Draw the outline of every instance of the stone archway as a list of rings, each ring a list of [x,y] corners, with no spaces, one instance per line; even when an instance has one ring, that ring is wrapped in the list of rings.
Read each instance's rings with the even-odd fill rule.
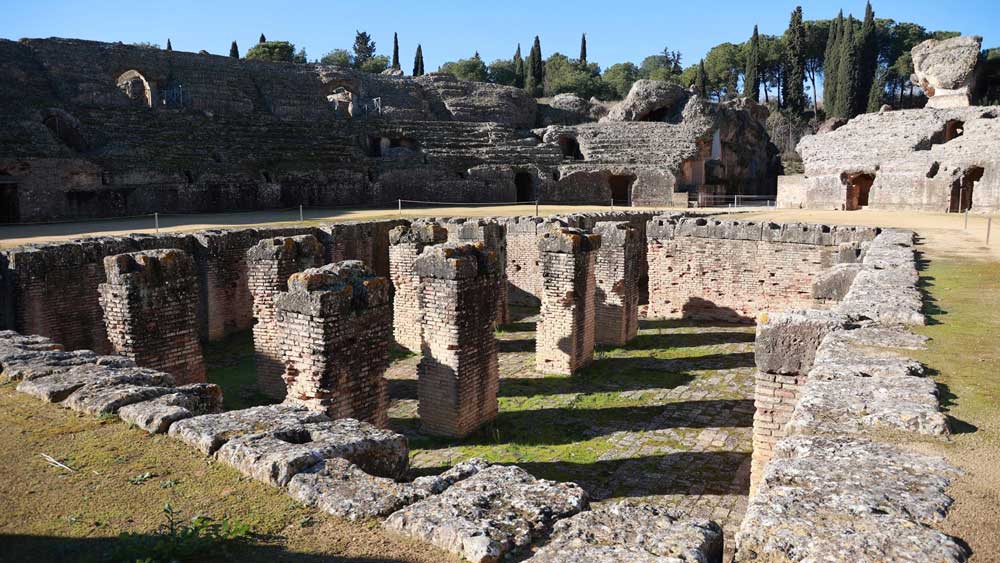
[[[949,212],[957,213],[961,213],[971,209],[972,205],[973,190],[975,185],[983,176],[985,172],[985,168],[978,166],[972,166],[965,171],[960,178],[953,183],[950,197],[949,208]]]
[[[864,173],[853,173],[845,176],[846,190],[845,210],[858,210],[869,205],[870,191],[875,179],[875,175]]]
[[[128,70],[121,74],[117,79],[116,83],[118,88],[131,100],[137,103],[140,103],[152,109],[155,98],[155,93],[149,82],[141,73],[136,70]]]
[[[609,187],[611,192],[612,199],[616,205],[631,206],[631,189],[636,179],[635,174],[619,174],[617,175],[611,175],[608,180]]]

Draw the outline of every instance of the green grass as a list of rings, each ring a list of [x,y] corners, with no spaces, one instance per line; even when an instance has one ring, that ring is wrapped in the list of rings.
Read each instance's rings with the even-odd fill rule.
[[[222,388],[225,408],[230,411],[276,402],[260,392],[257,388],[253,352],[253,339],[251,330],[232,334],[223,340],[204,344],[204,354],[208,382],[217,384]]]

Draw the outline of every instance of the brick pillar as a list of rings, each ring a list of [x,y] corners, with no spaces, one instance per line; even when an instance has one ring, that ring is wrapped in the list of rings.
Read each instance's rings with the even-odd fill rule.
[[[281,400],[286,396],[286,387],[283,379],[284,367],[282,358],[283,338],[275,316],[274,300],[278,294],[288,290],[288,278],[295,273],[323,264],[324,247],[312,234],[303,236],[270,238],[262,240],[247,251],[248,282],[253,301],[253,314],[255,321],[253,329],[255,368],[258,388],[267,396]]]
[[[402,347],[416,353],[420,352],[421,342],[419,291],[420,280],[415,271],[414,262],[426,246],[444,243],[447,239],[448,233],[444,228],[434,223],[415,223],[411,226],[399,226],[389,232],[389,262],[390,278],[394,287],[393,310],[393,332],[396,343]]]
[[[353,418],[383,427],[387,425],[388,393],[384,373],[389,364],[388,347],[391,334],[392,310],[389,284],[387,278],[374,276],[369,268],[359,261],[344,261],[294,274],[288,279],[288,291],[275,297],[276,314],[283,338],[284,377],[288,391],[285,403],[298,404],[336,418]]]
[[[496,305],[497,311],[495,319],[498,325],[503,325],[509,323],[508,301],[506,288],[507,284],[506,264],[507,256],[506,227],[495,220],[485,219],[454,219],[445,224],[448,231],[448,241],[455,243],[467,243],[482,242],[486,250],[493,252],[497,255],[499,263],[499,282],[504,290],[497,292],[497,300]]]
[[[772,459],[775,444],[786,435],[786,426],[798,402],[802,386],[806,383],[808,373],[812,368],[816,352],[825,335],[848,326],[848,319],[844,316],[830,311],[804,310],[775,313],[763,313],[758,317],[755,344],[755,376],[753,436],[750,489],[751,497],[755,492],[766,465]]]
[[[206,376],[201,347],[198,336],[197,310],[198,306],[197,281],[193,259],[183,251],[170,249],[139,252],[115,255],[104,259],[107,282],[99,286],[100,300],[109,339],[117,353],[132,359],[140,366],[170,373],[178,384],[206,382]]]
[[[499,266],[496,254],[484,248],[482,243],[457,245],[451,244],[427,248],[414,264],[420,279],[420,301],[423,333],[422,358],[418,367],[418,413],[423,427],[428,433],[456,437],[467,435],[483,424],[495,418],[498,410],[499,367],[494,328],[495,303],[499,287]]]
[[[601,236],[601,245],[596,254],[595,279],[596,283],[595,306],[595,340],[597,344],[623,346],[636,336],[638,328],[639,279],[641,275],[641,251],[642,243],[639,231],[626,222],[598,222],[593,231]]]
[[[570,374],[592,361],[594,346],[594,298],[596,289],[595,274],[596,251],[601,247],[601,235],[586,233],[582,230],[556,226],[546,231],[538,240],[542,281],[541,309],[536,332],[536,370],[545,373]]]

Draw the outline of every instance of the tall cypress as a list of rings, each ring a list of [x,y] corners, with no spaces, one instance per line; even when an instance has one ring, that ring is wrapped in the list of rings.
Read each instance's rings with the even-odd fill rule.
[[[267,40],[264,34],[262,32],[259,38],[259,44],[263,44],[263,43],[267,42]]]
[[[805,109],[805,94],[804,90],[806,47],[802,8],[799,6],[792,12],[788,29],[785,34],[786,58],[785,62],[784,101],[785,107],[790,109],[797,114],[802,114]]]
[[[587,66],[587,46],[586,33],[582,34],[580,52],[579,61],[581,66]]]
[[[859,86],[859,46],[856,40],[856,21],[851,14],[846,21],[844,31],[841,40],[841,48],[838,73],[837,98],[837,106],[840,117],[851,118],[859,114],[860,110],[857,105]]]
[[[536,36],[530,53],[528,59],[526,77],[526,89],[533,97],[542,97],[544,90],[544,65],[542,57],[539,37]]]
[[[423,59],[422,48],[420,44],[418,44],[415,54],[413,70],[413,76],[420,76],[424,75],[424,63]]]
[[[835,117],[840,115],[840,111],[837,105],[837,86],[839,82],[838,71],[839,67],[841,35],[843,34],[844,22],[842,9],[836,19],[831,22],[830,30],[824,56],[823,107],[827,117]]]
[[[758,26],[755,25],[747,58],[744,83],[744,96],[758,103],[760,97],[759,78],[759,69],[760,65],[759,58],[759,43]]]
[[[400,70],[399,54],[398,35],[394,31],[394,39],[393,46],[392,61],[391,68],[395,70]]]
[[[236,41],[234,40],[231,44],[229,55],[231,58],[238,59],[240,58],[238,46]]]
[[[525,84],[525,73],[526,75],[524,60],[522,56],[520,44],[518,44],[513,58],[514,68],[514,86],[520,88],[524,88]]]
[[[861,35],[857,39],[859,46],[859,88],[857,94],[858,98],[855,105],[859,113],[864,112],[868,104],[870,92],[876,80],[878,61],[878,49],[877,36],[873,10],[869,1],[866,6],[866,13],[861,29]]]
[[[170,39],[168,38],[166,46],[166,51],[172,51],[172,47]]]
[[[881,109],[886,82],[884,73],[878,73],[872,83],[868,93],[866,107],[866,111],[869,113],[877,112]]]
[[[696,75],[695,84],[695,90],[697,94],[703,98],[707,99],[708,95],[707,90],[707,75],[704,64],[704,58],[699,62],[699,66]]]

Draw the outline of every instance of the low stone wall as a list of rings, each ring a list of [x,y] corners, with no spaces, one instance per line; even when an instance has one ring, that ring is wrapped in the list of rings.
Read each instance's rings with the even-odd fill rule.
[[[654,318],[687,318],[703,320],[751,321],[761,312],[811,306],[815,303],[811,289],[817,276],[837,263],[855,260],[861,243],[873,239],[878,230],[872,228],[817,225],[794,223],[783,224],[749,221],[726,221],[708,218],[658,217],[649,222],[647,233],[650,288],[647,316]]]
[[[936,386],[919,363],[907,358],[898,350],[922,348],[924,339],[908,331],[906,327],[923,323],[911,231],[884,230],[867,247],[858,273],[843,299],[831,309],[761,314],[755,350],[758,375],[755,396],[754,442],[751,500],[736,540],[736,561],[792,561],[830,559],[845,561],[965,561],[969,554],[963,543],[936,530],[952,502],[944,491],[957,471],[942,459],[910,451],[898,443],[907,436],[941,436],[949,433],[945,417],[939,410]]]

